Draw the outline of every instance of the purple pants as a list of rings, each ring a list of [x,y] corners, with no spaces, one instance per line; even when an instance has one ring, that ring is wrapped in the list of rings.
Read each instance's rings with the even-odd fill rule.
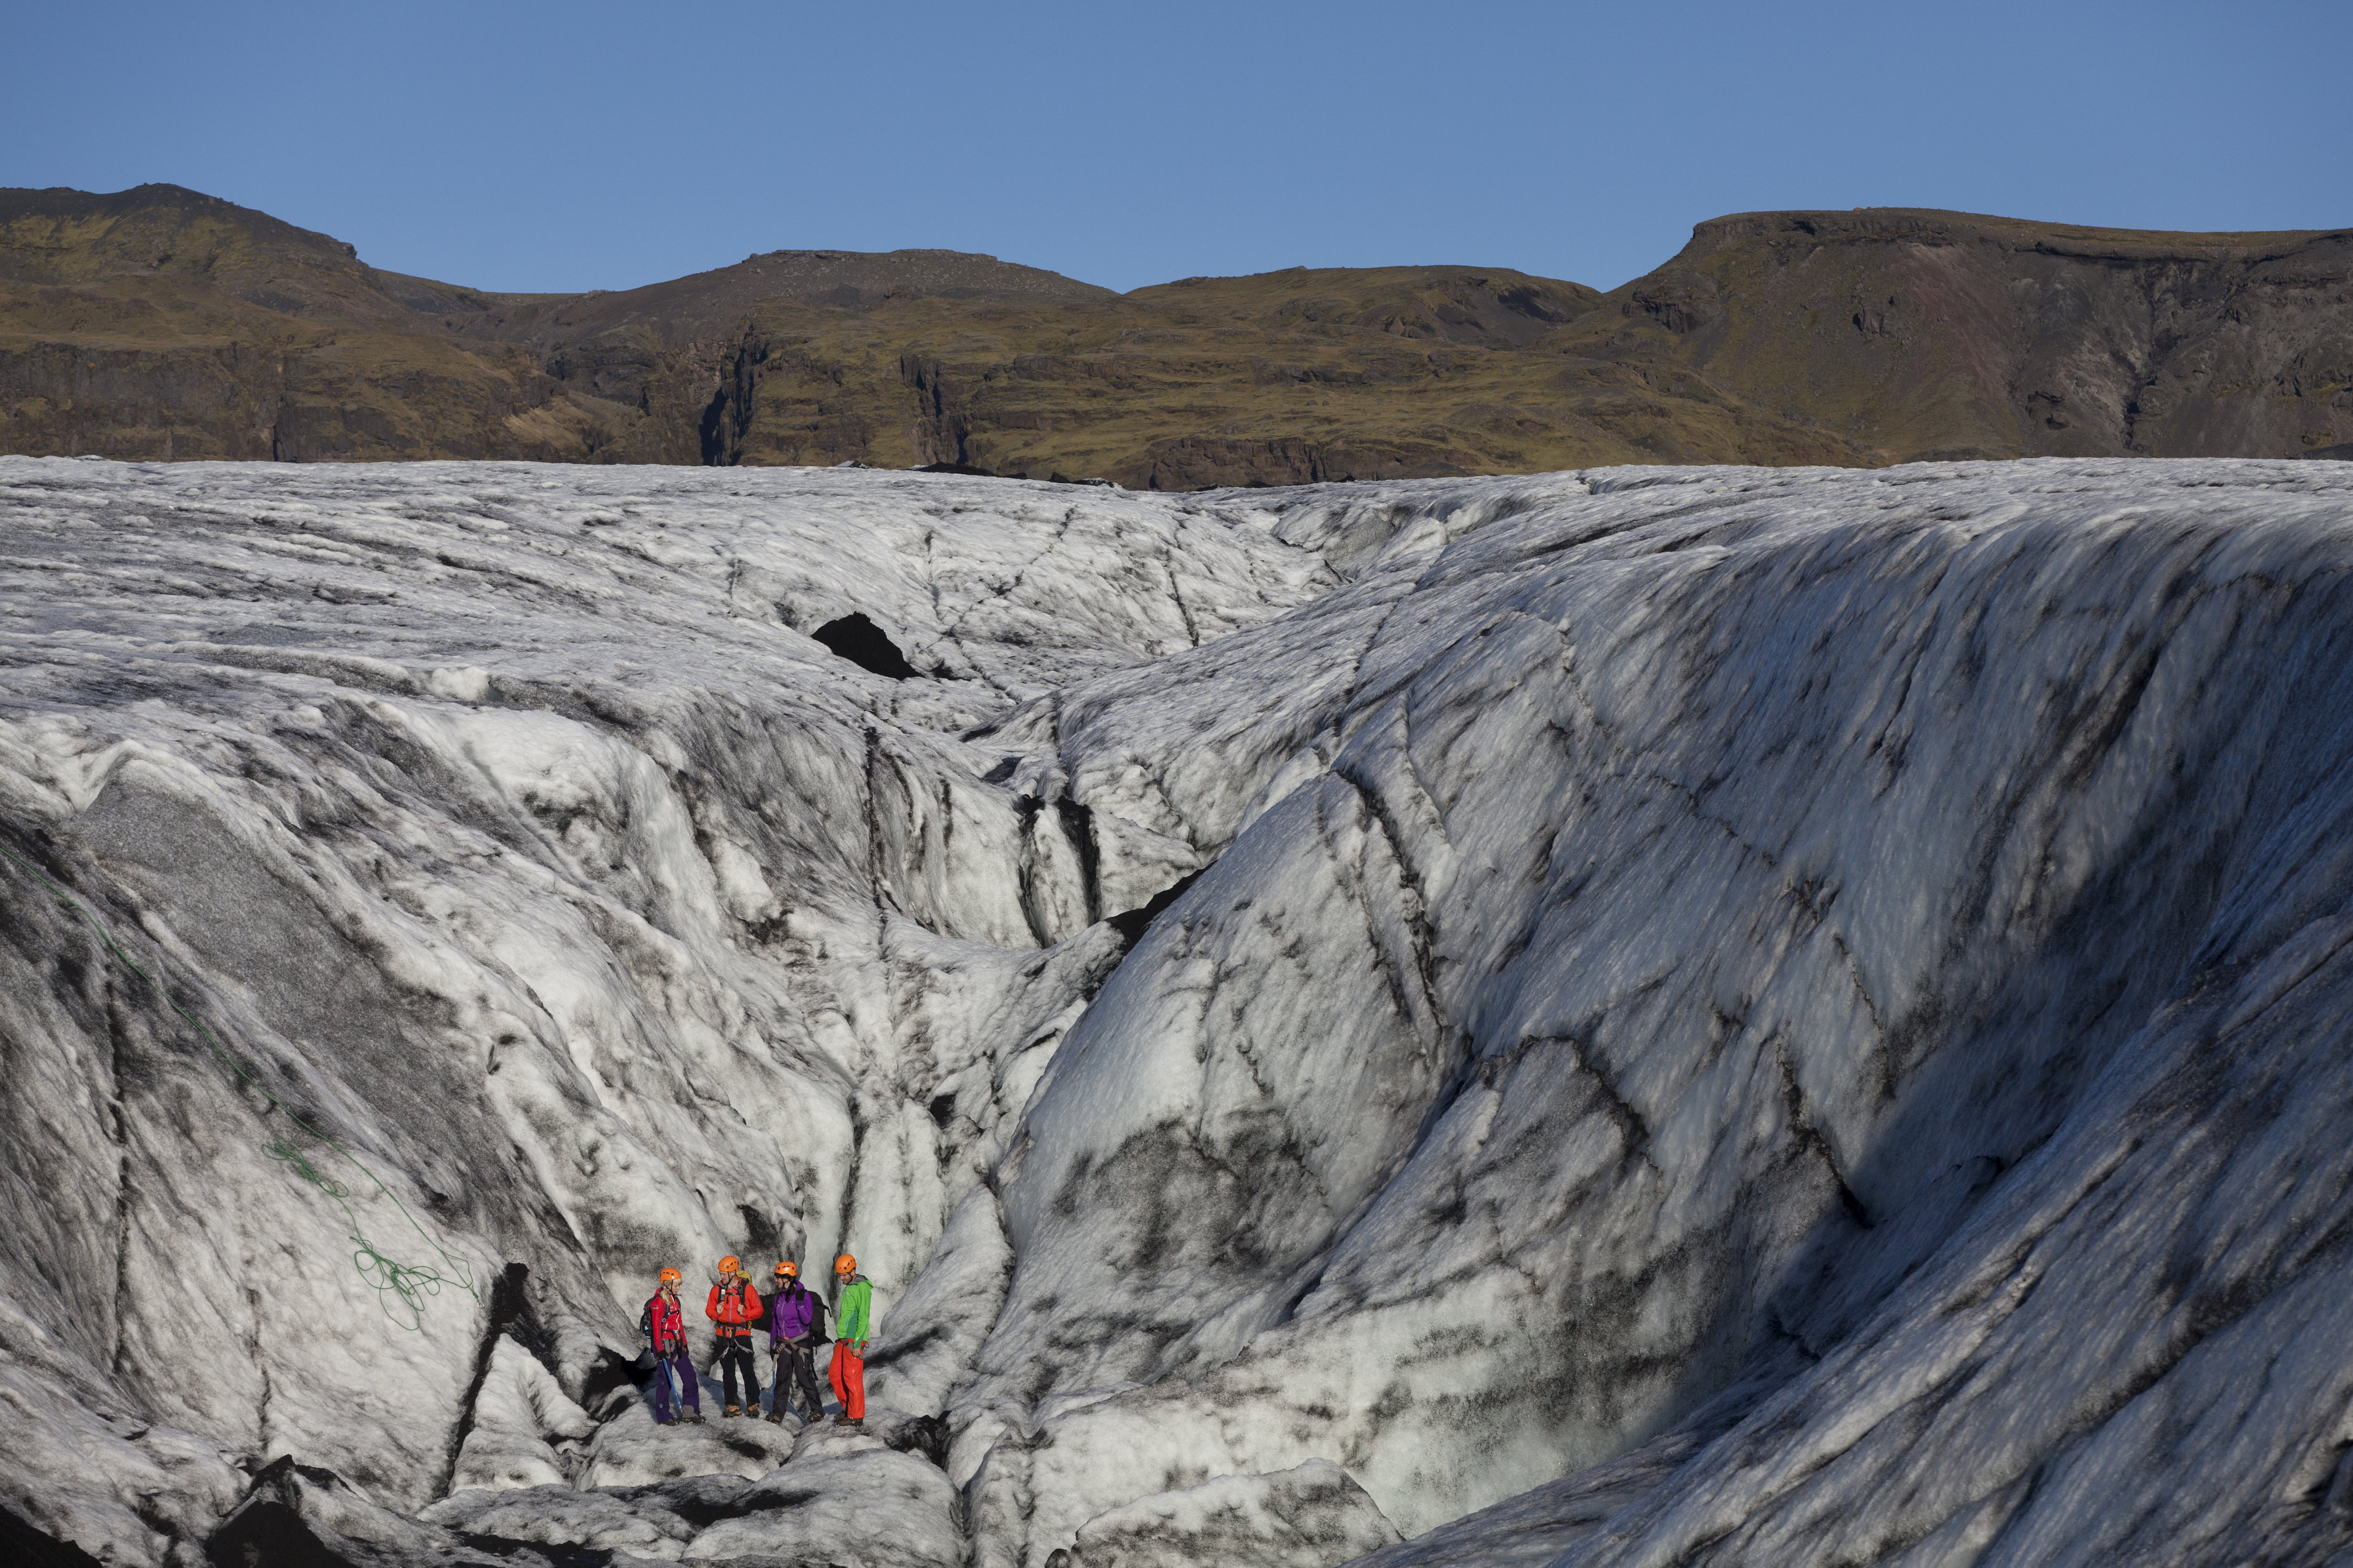
[[[687,1349],[681,1345],[664,1358],[658,1358],[652,1387],[652,1402],[655,1420],[662,1425],[671,1422],[677,1414],[673,1409],[673,1380],[682,1392],[684,1407],[700,1415],[699,1381]]]

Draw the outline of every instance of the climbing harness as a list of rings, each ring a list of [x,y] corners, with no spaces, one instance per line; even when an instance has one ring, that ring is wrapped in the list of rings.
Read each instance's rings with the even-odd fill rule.
[[[328,1147],[364,1176],[396,1206],[423,1240],[439,1254],[449,1273],[432,1267],[405,1265],[377,1249],[364,1235],[350,1202],[350,1188],[322,1173],[283,1135],[263,1148],[269,1158],[288,1165],[298,1178],[318,1188],[343,1209],[355,1250],[352,1260],[364,1281],[375,1290],[386,1316],[404,1329],[421,1330],[426,1297],[438,1296],[444,1285],[454,1285],[481,1302],[470,1266],[433,1239],[405,1204],[375,1172],[337,1142],[309,1124],[230,1054],[203,1022],[177,1002],[121,946],[90,906],[4,845],[0,851],[78,913],[109,952],[166,1003],[199,1037],[223,1065],[284,1114],[295,1129]]]

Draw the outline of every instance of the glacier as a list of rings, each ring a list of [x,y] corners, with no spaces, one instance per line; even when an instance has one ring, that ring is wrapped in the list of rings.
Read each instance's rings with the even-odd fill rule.
[[[16,1547],[121,1563],[714,1562],[1066,1568],[1131,1564],[2353,1563],[2353,957],[2352,465],[2047,459],[1855,470],[1662,468],[1176,495],[880,471],[110,463],[0,458],[0,1374],[16,1428],[0,1458],[0,1523]],[[658,1429],[641,1396],[636,1316],[659,1265],[687,1269],[691,1323],[717,1257],[826,1258],[845,1248],[877,1285],[867,1430],[730,1421]]]

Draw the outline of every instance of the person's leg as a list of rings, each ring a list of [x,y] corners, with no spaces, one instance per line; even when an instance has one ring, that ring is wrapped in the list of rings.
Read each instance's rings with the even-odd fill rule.
[[[737,1340],[739,1359],[745,1392],[744,1405],[747,1415],[757,1418],[761,1391],[756,1373],[756,1355],[751,1335],[745,1333]]]
[[[729,1336],[720,1357],[726,1406],[730,1414],[735,1414],[744,1402],[738,1395],[739,1379],[753,1402],[756,1402],[756,1386],[751,1373],[748,1340],[742,1336]]]
[[[814,1371],[812,1345],[801,1345],[793,1350],[793,1372],[801,1392],[807,1420],[812,1423],[821,1418],[824,1413],[824,1395]]]
[[[700,1395],[699,1378],[688,1350],[682,1345],[672,1352],[670,1363],[686,1407],[700,1419]]]
[[[865,1401],[863,1390],[863,1358],[844,1349],[841,1356],[844,1415],[850,1422],[862,1422]]]
[[[848,1353],[847,1346],[836,1341],[828,1370],[828,1379],[835,1395],[842,1405],[842,1414],[846,1416],[848,1409],[848,1392],[844,1380],[843,1363]]]
[[[674,1418],[670,1367],[667,1357],[658,1357],[650,1392],[650,1399],[654,1420],[659,1424],[670,1424]]]

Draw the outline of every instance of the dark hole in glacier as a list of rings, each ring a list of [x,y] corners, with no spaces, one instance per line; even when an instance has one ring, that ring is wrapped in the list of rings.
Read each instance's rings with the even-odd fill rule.
[[[937,1126],[944,1129],[948,1126],[955,1113],[955,1096],[952,1093],[943,1093],[933,1098],[928,1104],[928,1111]]]
[[[886,1431],[883,1440],[887,1447],[900,1452],[919,1455],[939,1468],[945,1468],[949,1442],[949,1432],[944,1418],[926,1415],[902,1422]]]
[[[638,1363],[607,1347],[599,1347],[596,1358],[584,1376],[584,1391],[579,1404],[599,1422],[608,1418],[616,1413],[611,1405],[616,1395],[634,1388],[638,1377]],[[651,1373],[655,1364],[649,1352],[646,1352],[646,1369]]]
[[[862,613],[853,613],[821,625],[812,636],[833,653],[877,675],[894,679],[905,679],[918,673],[885,633]]]
[[[1113,927],[1131,946],[1137,942],[1157,916],[1173,905],[1202,875],[1202,870],[1196,870],[1158,893],[1143,907],[1107,917],[1106,922]]]

